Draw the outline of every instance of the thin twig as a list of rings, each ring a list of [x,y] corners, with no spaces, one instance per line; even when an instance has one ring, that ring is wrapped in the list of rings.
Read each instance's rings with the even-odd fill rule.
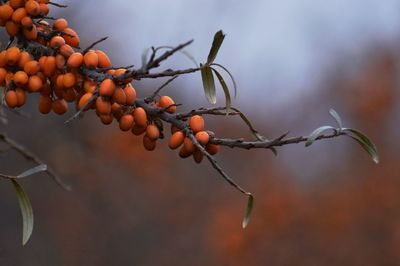
[[[98,44],[108,39],[107,35],[106,37],[104,37],[93,43],[88,47],[87,48],[83,50],[82,54],[85,54],[91,49]]]
[[[177,78],[180,76],[177,76],[179,75],[175,76],[171,78],[167,81],[161,86],[150,96],[146,98],[146,101],[150,102],[154,101],[154,98],[158,95],[161,90],[167,86]]]
[[[65,5],[64,5],[52,2],[47,3],[49,4],[60,8],[66,8],[69,6]]]

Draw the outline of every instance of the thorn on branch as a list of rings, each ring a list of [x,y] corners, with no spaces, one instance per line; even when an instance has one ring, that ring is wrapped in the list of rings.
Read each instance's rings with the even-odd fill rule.
[[[106,37],[104,37],[93,43],[88,47],[85,49],[84,49],[82,53],[85,54],[91,49],[98,44],[108,39],[107,35]]]

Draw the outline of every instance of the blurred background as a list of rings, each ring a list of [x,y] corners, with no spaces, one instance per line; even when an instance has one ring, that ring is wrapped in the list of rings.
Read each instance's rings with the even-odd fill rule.
[[[25,180],[23,184],[31,199],[35,214],[35,230],[27,246],[21,247],[21,218],[12,186],[3,181],[0,186],[0,265],[400,265],[400,166],[399,162],[400,114],[399,90],[400,2],[396,0],[341,0],[320,2],[316,0],[190,1],[129,0],[107,1],[58,1],[71,6],[64,10],[52,8],[53,16],[67,18],[71,25],[80,35],[83,48],[105,35],[111,38],[98,46],[111,56],[114,65],[141,65],[141,54],[150,46],[175,45],[194,38],[196,42],[187,49],[198,61],[205,61],[215,32],[222,28],[227,35],[217,60],[231,70],[238,82],[239,92],[234,104],[249,116],[258,130],[271,139],[288,130],[291,136],[307,135],[318,126],[335,123],[328,113],[330,108],[337,110],[348,127],[357,128],[368,134],[378,147],[381,163],[377,166],[355,142],[345,137],[316,143],[307,149],[303,144],[280,147],[278,158],[264,150],[247,151],[223,149],[216,158],[231,176],[256,196],[255,207],[249,227],[245,231],[240,228],[247,200],[231,187],[206,163],[197,166],[192,159],[182,160],[161,141],[155,152],[146,152],[141,144],[141,139],[120,131],[116,123],[106,128],[92,114],[66,127],[63,123],[67,117],[43,116],[37,111],[37,99],[32,96],[23,111],[30,113],[29,119],[8,112],[9,124],[0,129],[38,155],[73,187],[73,192],[64,192],[43,173]],[[186,110],[208,105],[205,99],[199,73],[180,78],[165,90]],[[221,136],[250,138],[248,130],[239,119],[219,117],[207,119],[207,127]],[[18,173],[32,166],[12,150],[0,154],[1,173]],[[146,97],[165,80],[135,82],[139,97]],[[183,56],[178,54],[161,68],[188,68],[193,64]],[[219,104],[224,105],[224,94],[220,93]]]

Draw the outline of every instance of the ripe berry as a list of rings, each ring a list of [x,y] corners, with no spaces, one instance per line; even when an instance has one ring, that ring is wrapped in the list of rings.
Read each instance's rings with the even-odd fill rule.
[[[62,32],[61,36],[65,39],[66,44],[68,44],[73,47],[79,47],[80,40],[77,33],[73,30],[70,28],[65,28]]]
[[[12,17],[12,21],[18,24],[20,24],[22,19],[27,16],[27,12],[25,8],[20,8],[16,9],[13,13],[11,19]]]
[[[20,29],[17,23],[16,23],[11,20],[7,21],[5,26],[6,28],[7,34],[11,37],[15,37],[18,33]]]
[[[194,161],[199,164],[203,160],[204,156],[204,154],[198,149],[196,149],[193,154]]]
[[[117,103],[121,105],[125,105],[126,103],[126,95],[123,89],[121,88],[117,88],[114,92],[112,96],[112,100]]]
[[[159,107],[164,108],[170,107],[166,110],[166,111],[170,113],[174,113],[176,110],[176,106],[170,106],[176,103],[168,96],[162,96],[159,101],[158,104]]]
[[[69,45],[67,44],[63,44],[65,45],[61,46],[59,50],[60,54],[67,58],[69,58],[74,52],[73,48]]]
[[[106,79],[102,81],[99,88],[99,92],[101,96],[105,96],[109,97],[112,96],[116,88],[116,86],[114,82],[110,79]]]
[[[178,131],[174,133],[173,133],[170,138],[168,144],[169,148],[174,149],[176,149],[182,145],[184,141],[185,137],[184,133],[182,131]]]
[[[156,142],[155,140],[151,140],[147,135],[144,135],[143,138],[143,144],[146,150],[151,151],[155,150],[156,146]]]
[[[66,44],[64,38],[63,38],[60,36],[54,36],[50,41],[50,47],[55,48],[53,49],[58,49],[62,46]]]
[[[10,6],[15,9],[19,8],[24,6],[25,2],[25,0],[10,0],[9,3]]]
[[[32,60],[30,54],[28,52],[24,51],[20,53],[20,57],[18,61],[18,65],[20,69],[24,69],[25,64],[31,61]]]
[[[47,77],[49,77],[53,76],[56,70],[56,60],[54,56],[48,56],[45,61],[44,63],[43,72]]]
[[[28,14],[35,17],[36,16],[40,15],[41,11],[40,4],[33,0],[28,0],[25,5],[25,8]]]
[[[198,141],[200,144],[205,145],[209,142],[209,134],[205,131],[200,131],[198,132],[197,132],[195,136]]]
[[[108,68],[112,66],[111,61],[108,56],[104,52],[100,50],[96,50],[95,53],[97,54],[98,58],[98,67],[103,68]]]
[[[63,18],[58,18],[60,19],[56,19],[53,24],[53,29],[60,31],[61,31],[65,30],[68,26],[68,24],[67,20]]]
[[[126,104],[129,105],[133,105],[135,103],[136,99],[136,91],[129,82],[125,87],[124,90],[126,97]]]
[[[96,109],[99,114],[110,114],[111,112],[111,103],[104,98],[102,97],[98,97],[96,100]]]
[[[159,139],[160,135],[160,131],[157,126],[156,126],[152,124],[150,125],[148,125],[146,129],[146,135],[150,138],[148,139],[155,140]]]
[[[135,122],[139,127],[146,127],[147,125],[147,115],[145,111],[142,107],[139,107],[135,109],[133,113]]]
[[[73,87],[76,83],[76,78],[74,74],[72,73],[67,73],[63,75],[63,85],[65,88],[69,88]]]
[[[12,7],[9,5],[1,5],[0,8],[0,20],[4,21],[4,22],[8,21],[11,17],[14,11]]]
[[[39,101],[38,108],[39,112],[43,114],[49,114],[52,108],[52,101],[50,97],[49,96],[45,96],[41,95]]]
[[[91,98],[92,98],[93,94],[89,92],[90,93],[85,93],[80,99],[78,104],[78,108],[81,109],[88,103]]]
[[[6,50],[6,58],[8,65],[10,65],[12,66],[17,64],[19,60],[20,56],[20,49],[17,47],[11,47]]]
[[[22,86],[26,84],[27,84],[28,80],[28,75],[23,71],[17,71],[14,75],[14,83],[18,86]]]
[[[16,92],[12,90],[9,90],[5,95],[5,101],[7,105],[9,108],[13,108],[17,107],[18,103],[18,100]]]
[[[195,115],[191,117],[189,123],[190,128],[196,133],[197,132],[204,130],[204,120],[201,116],[197,115]]]
[[[79,52],[75,52],[68,58],[67,63],[68,67],[73,68],[78,68],[82,65],[83,61],[83,55]]]
[[[209,154],[214,155],[218,153],[219,151],[219,145],[213,144],[207,144],[206,146],[206,150]]]
[[[126,114],[122,116],[119,121],[119,126],[122,131],[128,131],[132,129],[134,122],[134,117],[130,114]]]
[[[92,69],[97,67],[99,62],[99,59],[97,54],[93,51],[88,51],[84,56],[84,63],[87,67]]]
[[[52,109],[56,114],[61,115],[67,112],[68,111],[68,107],[67,102],[63,99],[58,99],[52,102]]]
[[[18,88],[15,90],[17,97],[17,107],[22,107],[26,102],[26,94],[25,90],[21,89],[22,88]]]
[[[35,92],[39,91],[42,87],[43,86],[43,82],[41,78],[40,77],[36,75],[33,75],[29,77],[28,84],[28,90],[31,92]]]
[[[138,126],[137,124],[133,124],[135,125],[133,126],[131,131],[134,135],[138,136],[143,134],[146,130],[146,126],[142,127],[143,126]]]

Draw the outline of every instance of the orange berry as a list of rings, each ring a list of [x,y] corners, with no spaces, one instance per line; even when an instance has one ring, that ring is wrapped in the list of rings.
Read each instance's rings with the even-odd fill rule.
[[[81,109],[89,102],[93,95],[92,93],[88,92],[89,93],[85,93],[80,99],[78,104],[78,108]]]
[[[35,92],[39,91],[42,87],[43,86],[43,82],[41,78],[39,76],[35,75],[29,77],[28,86],[28,90],[31,92]]]
[[[101,96],[105,96],[109,97],[112,96],[116,88],[116,86],[114,82],[110,79],[106,79],[102,81],[99,88],[99,92]]]
[[[52,109],[56,114],[61,115],[67,112],[68,110],[68,106],[67,102],[63,99],[58,99],[52,102]]]
[[[54,85],[55,84],[54,88],[57,90],[63,90],[64,88],[64,75],[62,74],[58,75],[57,75],[55,79],[55,83],[53,80]]]
[[[113,117],[111,114],[109,115],[99,115],[99,117],[101,121],[104,125],[108,125],[112,123],[114,118]]]
[[[169,113],[174,113],[176,110],[176,106],[172,106],[171,105],[175,104],[175,102],[168,96],[161,96],[159,102],[158,101],[158,106],[162,108],[164,108],[170,107],[165,111],[167,111]]]
[[[195,162],[199,164],[200,163],[201,163],[204,157],[204,154],[198,149],[196,149],[193,153],[193,157]]]
[[[40,57],[38,62],[40,66],[41,69],[44,69],[47,58],[47,56],[44,56]]]
[[[56,70],[56,60],[54,56],[47,56],[47,60],[46,58],[43,69],[43,74],[44,72],[45,76],[49,77],[53,76]]]
[[[67,58],[69,58],[74,52],[73,48],[69,45],[67,44],[65,44],[61,46],[59,50],[60,54]],[[82,58],[83,60],[83,57]]]
[[[117,76],[119,76],[124,74],[128,71],[124,68],[122,68],[115,70],[115,71],[114,75]]]
[[[9,20],[11,18],[14,11],[12,7],[9,5],[1,5],[0,8],[0,20],[4,21],[5,22]]]
[[[155,150],[156,146],[156,142],[155,140],[151,140],[147,135],[144,135],[143,138],[143,144],[145,149],[149,151],[151,151]]]
[[[24,69],[25,64],[31,61],[32,60],[30,54],[28,52],[24,51],[20,53],[20,57],[18,61],[18,65],[20,69]]]
[[[77,96],[76,91],[73,89],[66,89],[65,91],[64,89],[62,96],[63,94],[63,99],[64,99],[68,102],[74,102]]]
[[[45,82],[44,83],[41,89],[40,90],[41,95],[48,95],[46,96],[50,95],[51,91],[52,93],[52,88],[51,88],[49,83]]]
[[[63,85],[65,88],[69,88],[73,87],[76,83],[76,78],[74,74],[72,73],[67,73],[63,75]]]
[[[200,131],[198,132],[197,132],[195,136],[199,143],[203,145],[205,145],[209,142],[209,138],[210,138],[208,133],[205,131]]]
[[[134,135],[138,136],[143,134],[145,132],[147,127],[138,126],[137,124],[133,124],[135,125],[133,126],[131,131]]]
[[[210,144],[210,143],[206,145],[206,150],[209,154],[214,155],[218,153],[219,151],[219,147],[221,146],[214,144]]]
[[[125,87],[124,90],[126,97],[126,104],[129,105],[133,105],[135,103],[136,99],[136,91],[129,82]]]
[[[190,128],[196,133],[197,132],[204,130],[204,120],[201,116],[197,115],[195,115],[191,117],[189,123]]]
[[[5,101],[8,107],[10,108],[14,108],[18,106],[18,100],[16,92],[12,90],[9,90],[5,95]]]
[[[10,82],[14,81],[13,80],[14,74],[15,73],[9,72],[6,73],[5,82],[7,85],[11,83]]]
[[[70,28],[65,28],[62,32],[61,36],[65,39],[66,44],[68,44],[73,47],[79,47],[80,40],[77,33],[73,30]]]
[[[48,114],[51,111],[52,107],[52,100],[49,96],[45,96],[41,95],[39,99],[38,109],[40,113],[44,114]]]
[[[84,56],[79,52],[76,52],[71,55],[70,56],[67,61],[67,65],[71,68],[78,68],[82,65]]]
[[[28,0],[25,4],[25,8],[28,14],[35,17],[36,16],[40,15],[41,11],[40,4],[37,2],[33,0]]]
[[[20,24],[22,19],[27,16],[27,12],[25,8],[20,8],[16,9],[13,13],[11,18],[13,19],[11,20],[18,24]]]
[[[16,92],[17,100],[17,107],[22,107],[26,102],[26,94],[25,90],[21,89],[22,88],[17,88],[15,92]]]
[[[10,6],[15,9],[19,8],[24,6],[25,2],[25,0],[10,0],[9,3]]]
[[[5,68],[1,67],[0,68],[0,86],[4,83],[6,75],[7,75],[7,70]]]
[[[49,4],[49,0],[39,0],[37,1],[41,4]]]
[[[130,114],[124,114],[126,115],[122,115],[119,121],[119,126],[122,131],[128,131],[132,129],[134,122],[134,117]]]
[[[99,59],[97,54],[93,51],[88,51],[84,56],[84,63],[88,68],[92,68],[92,69],[97,67],[99,62]]]
[[[11,47],[6,50],[6,57],[8,65],[16,65],[18,63],[20,56],[20,49],[17,47]]]
[[[68,24],[67,20],[63,18],[58,18],[60,19],[56,19],[53,24],[53,29],[60,31],[61,31],[65,30],[68,26]]]
[[[146,135],[150,138],[148,139],[155,140],[159,139],[160,135],[160,131],[158,127],[152,124],[150,125],[148,125],[146,129]]]
[[[43,15],[47,15],[49,13],[49,9],[48,4],[44,4],[40,3],[39,6],[40,4],[40,14]]]
[[[173,133],[170,138],[168,144],[169,148],[174,149],[176,149],[182,145],[184,141],[185,137],[184,133],[182,131],[178,131],[174,133]]]
[[[33,27],[33,22],[31,18],[32,17],[27,16],[21,19],[21,24],[24,28],[29,29],[31,29],[32,25]]]
[[[38,33],[37,29],[35,25],[34,25],[29,29],[25,28],[23,29],[23,33],[26,39],[31,40],[36,40],[38,37]]]
[[[65,44],[66,44],[64,38],[60,36],[54,36],[50,41],[50,46],[55,49],[58,49]]]
[[[112,96],[112,100],[117,103],[121,105],[125,105],[126,103],[126,96],[124,90],[121,88],[117,88],[114,92]]]
[[[98,97],[96,100],[96,109],[99,114],[110,114],[111,112],[111,103],[104,98],[102,97]]]
[[[147,127],[147,115],[145,111],[142,107],[137,107],[134,111],[133,113],[135,122],[139,127]]]
[[[111,61],[108,56],[104,52],[100,50],[96,50],[95,53],[97,54],[98,58],[98,67],[103,68],[108,68],[112,66]]]
[[[17,23],[14,22],[10,20],[8,22],[7,20],[5,27],[7,32],[10,37],[15,37],[18,33],[20,29]]]
[[[84,87],[85,92],[95,93],[94,92],[97,86],[97,83],[95,81],[89,80],[85,80],[84,83],[83,87]]]
[[[184,140],[183,147],[187,152],[192,153],[193,153],[196,147],[195,146],[193,143],[190,139],[191,138],[186,137]]]
[[[111,110],[112,113],[115,113],[122,110],[121,107],[121,105],[117,103],[113,102],[115,103],[112,103]]]
[[[64,69],[66,62],[66,60],[64,56],[60,54],[57,54],[56,57],[56,65],[57,69],[62,70]]]
[[[22,86],[26,84],[27,84],[28,80],[29,79],[27,74],[23,71],[17,71],[14,75],[14,83],[18,86]]]
[[[0,67],[5,67],[7,65],[6,50],[4,50],[0,52]]]

